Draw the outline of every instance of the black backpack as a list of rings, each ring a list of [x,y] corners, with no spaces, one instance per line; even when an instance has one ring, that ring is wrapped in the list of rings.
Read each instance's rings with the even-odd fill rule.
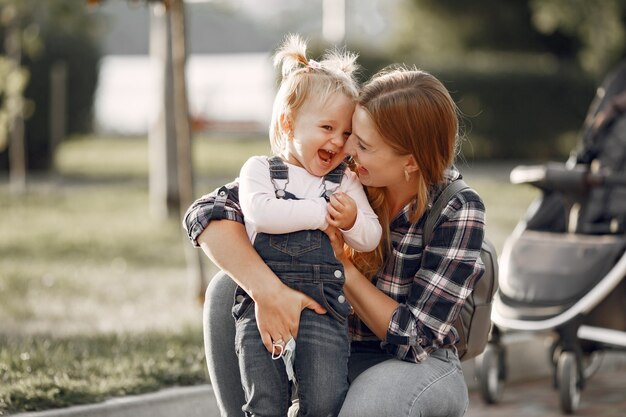
[[[469,360],[482,353],[487,344],[491,327],[491,314],[493,298],[498,287],[498,271],[497,254],[494,246],[486,237],[483,241],[480,255],[485,267],[484,273],[476,283],[474,289],[465,302],[459,316],[453,324],[461,339],[456,344],[459,356],[462,361]],[[441,193],[433,205],[426,220],[423,233],[423,243],[429,242],[437,219],[447,204],[458,193],[470,187],[463,180],[459,179],[450,183]]]

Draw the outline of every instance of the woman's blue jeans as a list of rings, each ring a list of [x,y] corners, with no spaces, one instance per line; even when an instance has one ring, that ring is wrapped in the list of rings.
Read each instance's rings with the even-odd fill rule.
[[[338,417],[416,417],[463,416],[468,404],[468,393],[458,357],[454,349],[440,349],[423,362],[418,364],[400,361],[376,349],[354,345],[349,361],[349,372],[351,384]],[[222,417],[243,416],[242,407],[246,402],[241,382],[237,356],[235,352],[235,324],[231,315],[232,297],[237,285],[225,274],[220,271],[212,280],[207,288],[203,320],[206,360],[212,385]]]

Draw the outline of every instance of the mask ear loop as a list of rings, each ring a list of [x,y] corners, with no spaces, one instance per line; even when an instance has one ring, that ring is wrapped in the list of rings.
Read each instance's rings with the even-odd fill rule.
[[[282,358],[285,352],[284,346],[284,342],[280,341],[278,342],[273,342],[272,345],[272,359],[275,360]]]

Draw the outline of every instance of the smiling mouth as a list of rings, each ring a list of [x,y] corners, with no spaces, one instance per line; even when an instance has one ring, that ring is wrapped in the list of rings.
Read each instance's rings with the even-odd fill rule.
[[[337,153],[329,150],[321,149],[318,151],[318,155],[323,162],[328,163],[333,159],[336,154]]]

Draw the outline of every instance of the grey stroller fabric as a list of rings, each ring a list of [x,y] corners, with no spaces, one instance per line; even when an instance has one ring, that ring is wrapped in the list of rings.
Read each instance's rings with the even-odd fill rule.
[[[566,164],[550,163],[541,167],[543,175],[541,181],[529,182],[544,192],[527,215],[524,233],[510,238],[505,274],[500,285],[500,294],[503,302],[513,308],[506,312],[516,318],[543,318],[558,314],[565,310],[598,284],[623,255],[626,242],[626,63],[611,74],[600,88],[591,106],[583,126],[580,143]]]
[[[626,177],[626,63],[623,63],[611,74],[599,89],[585,121],[580,145],[576,154],[576,164],[590,165],[591,169],[602,170],[612,175]],[[610,185],[593,187],[587,197],[585,206],[581,211],[577,229],[581,233],[601,234],[608,233],[624,233],[626,229],[626,187],[614,187]]]

